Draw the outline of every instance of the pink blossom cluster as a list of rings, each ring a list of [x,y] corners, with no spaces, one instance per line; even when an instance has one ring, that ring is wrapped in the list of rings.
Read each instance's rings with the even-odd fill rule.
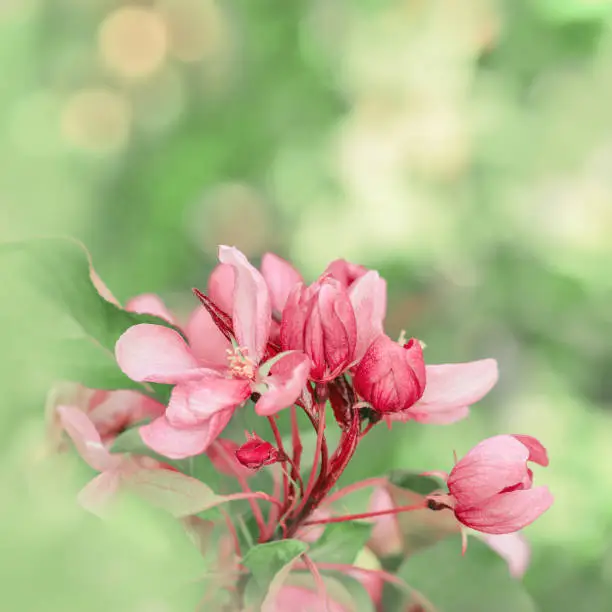
[[[527,435],[498,435],[480,443],[455,464],[449,474],[438,473],[441,489],[404,506],[391,496],[384,479],[374,479],[334,492],[335,485],[354,455],[361,440],[382,420],[388,424],[411,421],[427,424],[448,424],[467,417],[471,405],[485,396],[497,382],[498,371],[495,359],[436,365],[424,363],[424,344],[415,338],[391,339],[384,331],[387,297],[386,281],[375,271],[341,260],[333,261],[318,279],[308,285],[290,263],[273,254],[265,254],[258,271],[237,248],[224,246],[219,248],[219,263],[210,276],[206,293],[194,290],[201,303],[183,326],[156,295],[140,296],[127,303],[126,310],[160,316],[167,324],[137,324],[126,330],[116,344],[117,365],[132,380],[142,384],[159,383],[171,386],[170,400],[165,406],[136,391],[87,391],[78,408],[63,406],[57,409],[62,425],[91,466],[102,473],[81,495],[88,508],[109,497],[133,468],[136,458],[110,454],[107,447],[117,433],[147,417],[153,420],[138,429],[146,446],[171,461],[206,453],[218,471],[239,481],[247,496],[250,492],[248,478],[261,468],[271,466],[275,480],[274,504],[265,518],[257,504],[252,504],[261,542],[287,538],[316,539],[327,523],[361,519],[376,521],[371,549],[392,549],[400,539],[396,516],[409,511],[449,517],[458,531],[467,527],[482,533],[496,547],[494,536],[515,533],[536,519],[553,503],[547,487],[534,487],[530,462],[547,466],[547,452],[539,441]],[[271,441],[249,432],[240,443],[221,436],[235,416],[241,410],[253,410],[270,429]],[[333,504],[340,496],[369,485],[375,487],[369,512],[339,516]],[[305,466],[297,413],[304,413],[317,436],[314,453]],[[291,447],[283,440],[277,423],[280,411],[288,411],[291,427]],[[326,433],[331,426],[340,430],[337,448],[329,449]],[[278,610],[290,591],[278,594]],[[162,462],[153,462],[156,469],[172,469]]]

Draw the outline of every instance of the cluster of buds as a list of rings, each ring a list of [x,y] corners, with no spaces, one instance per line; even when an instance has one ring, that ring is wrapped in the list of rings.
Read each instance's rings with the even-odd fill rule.
[[[533,487],[528,461],[547,466],[546,451],[538,441],[528,436],[496,436],[477,445],[444,477],[446,488],[410,506],[392,504],[357,515],[335,515],[330,501],[339,495],[333,489],[364,438],[380,421],[449,424],[466,417],[472,404],[484,397],[498,381],[497,362],[493,359],[438,365],[425,364],[423,343],[414,338],[394,340],[385,333],[386,283],[377,272],[342,260],[333,261],[318,279],[308,286],[291,263],[267,253],[258,271],[237,248],[222,246],[206,292],[193,290],[201,303],[183,326],[155,295],[141,296],[128,303],[129,310],[161,316],[169,325],[147,323],[131,326],[116,344],[116,359],[121,370],[135,382],[171,385],[171,394],[167,405],[147,404],[148,423],[139,427],[140,437],[149,448],[172,461],[206,453],[219,472],[237,478],[249,496],[248,477],[269,465],[275,481],[274,504],[266,519],[253,507],[261,543],[286,538],[311,538],[315,526],[356,519],[386,520],[408,510],[452,512],[460,529],[468,527],[490,535],[514,533],[533,522],[553,501],[547,487]],[[220,436],[241,410],[254,410],[262,425],[241,445]],[[305,466],[298,419],[302,411],[316,434],[315,452]],[[64,409],[60,414],[65,428],[78,445],[82,418]],[[280,411],[290,411],[291,447],[287,449],[277,423]],[[327,428],[339,428],[339,442],[335,449],[328,448]],[[95,427],[95,410],[85,409]],[[269,428],[270,441],[263,438],[263,427]],[[326,413],[329,404],[333,418]]]

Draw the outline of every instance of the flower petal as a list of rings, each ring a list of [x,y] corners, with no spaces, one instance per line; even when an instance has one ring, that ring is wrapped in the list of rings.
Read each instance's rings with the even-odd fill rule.
[[[234,268],[228,263],[221,263],[214,268],[209,278],[207,288],[210,299],[222,310],[227,314],[231,315],[233,311],[233,301],[235,282],[235,275]]]
[[[231,346],[229,342],[214,322],[209,312],[203,306],[199,306],[192,314],[185,329],[185,332],[190,344],[193,354],[199,361],[214,367],[227,367],[227,350]]]
[[[87,510],[101,517],[104,517],[111,501],[118,491],[120,486],[121,477],[118,471],[112,470],[100,474],[88,483],[79,493],[77,498],[80,505]]]
[[[469,406],[453,408],[446,411],[426,412],[418,412],[418,404],[407,410],[394,413],[388,415],[391,420],[405,422],[412,420],[423,424],[446,425],[454,423],[465,418],[469,415]]]
[[[223,430],[231,418],[233,412],[229,410],[216,413],[211,418],[197,426],[182,429],[172,426],[165,417],[160,417],[151,423],[140,428],[140,435],[145,444],[161,455],[174,459],[180,459],[200,454],[205,451]]]
[[[516,578],[521,578],[524,574],[529,564],[531,553],[529,545],[524,536],[518,532],[504,534],[485,534],[482,539],[507,562],[509,569],[511,575]]]
[[[63,427],[69,435],[82,458],[95,470],[102,471],[111,470],[119,466],[122,458],[118,455],[112,455],[103,445],[99,434],[92,422],[86,414],[77,408],[70,406],[58,406],[56,409]]]
[[[484,359],[478,361],[454,364],[430,365],[426,366],[426,385],[423,397],[411,408],[414,412],[423,415],[432,415],[438,412],[448,412],[454,409],[465,408],[478,401],[488,393],[496,383],[498,379],[498,371],[496,359]]]
[[[535,438],[531,436],[518,434],[514,434],[512,435],[529,449],[529,460],[542,466],[546,467],[549,463],[547,452],[544,446]]]
[[[128,390],[116,390],[109,392],[105,392],[99,402],[94,402],[95,394],[90,401],[90,407],[89,416],[103,440],[107,438],[113,438],[127,427],[147,417],[157,417],[164,413],[166,407],[155,400],[136,391]]]
[[[270,416],[282,409],[292,405],[300,395],[306,384],[310,370],[310,359],[303,353],[295,351],[288,353],[274,364],[271,370],[271,375],[265,378],[264,382],[268,385],[268,389],[261,397],[255,405],[256,413],[261,416]]]
[[[219,376],[215,376],[176,385],[172,392],[166,412],[166,417],[171,425],[178,427],[186,427],[197,426],[218,412],[226,410],[233,410],[249,398],[251,393],[249,381],[240,379],[230,379]]]
[[[123,372],[133,380],[138,381],[169,383],[174,383],[193,377],[195,371],[198,367],[197,361],[189,348],[179,333],[171,329],[160,325],[146,324],[140,324],[131,327],[120,337],[116,344],[115,351],[117,361]]]
[[[127,311],[142,314],[147,314],[157,316],[167,321],[172,324],[176,323],[173,315],[167,308],[161,298],[154,294],[151,293],[147,294],[141,294],[130,299],[127,303],[125,308]]]
[[[520,442],[510,435],[499,435],[484,440],[467,453],[455,466],[451,472],[447,484],[450,492],[455,499],[458,507],[468,508],[481,503],[506,488],[511,487],[523,482],[528,475],[528,471],[526,462],[529,454],[528,449]]]
[[[464,524],[478,531],[491,534],[503,534],[515,532],[530,524],[548,509],[553,504],[553,497],[547,487],[537,487],[532,489],[519,490],[494,496],[488,501],[475,508],[455,509],[456,517]]]
[[[374,519],[374,524],[368,546],[374,553],[380,557],[395,555],[402,552],[403,544],[403,539],[397,515],[390,514],[379,516]],[[390,510],[395,507],[393,500],[387,488],[382,486],[375,488],[372,494],[368,508],[368,512],[374,512]]]
[[[248,261],[244,254],[234,247],[220,246],[219,251],[220,262],[232,265],[234,269],[236,279],[233,300],[233,319],[236,338],[240,346],[247,349],[249,358],[256,363],[259,363],[265,351],[269,336],[271,320],[271,309],[269,293],[266,283],[262,275]]]
[[[282,313],[288,297],[293,288],[303,280],[300,273],[288,262],[272,253],[265,253],[262,259],[261,271],[269,290],[272,307],[277,313]]]
[[[349,290],[349,296],[355,315],[357,326],[357,341],[355,353],[355,361],[359,362],[371,344],[377,336],[383,333],[383,322],[386,312],[386,281],[375,271],[369,271],[354,282]]]

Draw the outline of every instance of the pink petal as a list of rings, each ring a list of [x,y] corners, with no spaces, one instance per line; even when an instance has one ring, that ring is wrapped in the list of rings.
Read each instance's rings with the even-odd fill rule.
[[[481,442],[463,457],[455,466],[451,472],[447,484],[450,492],[456,500],[457,507],[470,507],[478,504],[505,489],[523,482],[528,473],[526,462],[528,458],[528,449],[520,442],[510,435],[499,435],[487,439]]]
[[[298,283],[302,282],[302,278],[299,272],[287,261],[271,253],[265,253],[262,259],[261,268],[261,272],[267,284],[269,291],[273,310],[279,313],[282,313],[290,292]]]
[[[508,563],[509,570],[511,575],[516,578],[521,578],[524,574],[529,564],[531,553],[529,545],[527,541],[522,534],[518,532],[494,535],[488,534],[483,535],[483,540]]]
[[[271,375],[265,378],[264,382],[268,385],[268,389],[257,402],[255,408],[256,413],[261,416],[270,416],[295,403],[307,382],[310,370],[310,359],[303,353],[294,350],[283,357],[272,367]]]
[[[545,448],[536,438],[527,435],[513,434],[514,437],[527,447],[529,451],[529,461],[531,461],[545,467],[549,465],[549,462],[547,452]]]
[[[78,501],[83,508],[101,517],[105,515],[109,505],[113,498],[119,490],[121,479],[120,472],[113,470],[101,473],[88,483],[80,492],[78,496]]]
[[[145,418],[161,416],[165,410],[165,406],[155,400],[135,391],[127,390],[118,390],[104,393],[103,400],[90,410],[88,415],[102,438],[113,437],[117,435],[127,427]]]
[[[416,412],[418,409],[418,403],[416,407],[412,407],[408,410],[402,411],[388,415],[391,420],[405,422],[412,420],[423,424],[446,425],[454,423],[465,418],[469,415],[469,407],[465,406],[463,407],[453,408],[446,411],[426,412]]]
[[[199,454],[205,451],[223,430],[231,418],[233,413],[230,409],[222,412],[215,413],[211,418],[197,426],[184,429],[172,427],[165,417],[160,417],[151,423],[140,428],[140,434],[145,444],[158,453],[171,459],[181,459]]]
[[[349,290],[349,296],[355,315],[357,326],[357,343],[355,353],[355,361],[359,362],[375,338],[383,333],[383,322],[386,312],[386,281],[380,277],[376,271],[369,271],[354,282]]]
[[[242,379],[232,379],[216,376],[176,385],[172,392],[166,412],[166,418],[171,425],[184,428],[199,425],[220,411],[233,410],[244,402],[251,394],[250,382]]]
[[[510,533],[520,530],[534,521],[552,505],[553,497],[547,487],[539,487],[531,489],[519,490],[507,493],[496,495],[486,502],[476,507],[455,510],[457,518],[466,525],[481,532],[492,534],[503,534]]]
[[[374,524],[368,545],[375,554],[379,556],[388,556],[398,554],[402,551],[403,545],[403,539],[399,524],[397,515],[382,515],[374,518]],[[394,503],[388,490],[384,487],[377,487],[373,492],[368,509],[369,512],[375,512],[389,510],[394,508]]]
[[[199,306],[192,314],[186,327],[185,332],[189,342],[193,355],[201,362],[209,365],[212,367],[227,367],[227,350],[231,346],[228,340],[217,327],[208,311],[203,306]]]
[[[104,471],[116,468],[121,462],[121,457],[117,455],[112,455],[103,445],[99,434],[95,427],[87,415],[77,408],[70,406],[58,406],[56,410],[60,418],[63,427],[69,435],[82,458],[94,469],[98,471]]]
[[[171,312],[169,311],[160,297],[154,294],[141,294],[130,299],[127,303],[125,308],[127,311],[142,314],[147,314],[157,316],[167,321],[172,324],[176,322]]]
[[[497,362],[493,359],[484,359],[477,361],[457,364],[427,365],[426,370],[426,385],[423,397],[411,408],[414,412],[423,415],[432,415],[438,412],[448,412],[454,409],[465,408],[478,401],[488,393],[496,383],[498,379],[498,373]]]
[[[149,324],[140,324],[129,328],[118,340],[115,349],[116,359],[123,372],[133,380],[166,383],[174,383],[193,377],[198,367],[198,362],[183,339],[178,332],[164,326]]]
[[[219,246],[219,258],[221,262],[232,265],[234,269],[236,279],[233,304],[233,319],[236,338],[240,346],[247,349],[249,358],[256,363],[260,362],[265,351],[269,336],[271,320],[271,309],[269,293],[263,276],[253,267],[239,250],[233,247]]]
[[[233,266],[228,264],[223,263],[216,266],[213,270],[209,278],[208,285],[208,295],[217,306],[227,314],[231,315],[233,312],[234,288],[235,282],[235,275]]]

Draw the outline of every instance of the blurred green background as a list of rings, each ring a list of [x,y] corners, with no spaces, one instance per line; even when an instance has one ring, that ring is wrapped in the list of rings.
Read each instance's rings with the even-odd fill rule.
[[[192,309],[191,286],[204,287],[219,243],[236,245],[255,261],[268,249],[292,259],[311,280],[334,258],[341,257],[379,269],[391,284],[387,330],[394,336],[403,328],[426,342],[428,362],[466,361],[493,355],[500,361],[501,382],[468,420],[449,427],[398,425],[390,433],[380,426],[364,441],[347,477],[365,477],[391,468],[450,469],[453,449],[462,454],[483,438],[503,431],[537,435],[550,450],[551,466],[535,474],[556,496],[555,506],[526,532],[534,548],[526,586],[543,611],[611,610],[612,601],[612,0],[2,0],[0,7],[0,239],[4,241],[57,233],[77,236],[89,246],[98,272],[121,301],[140,292],[159,292],[178,312]],[[199,570],[174,525],[139,508],[114,531],[90,523],[74,505],[74,494],[83,480],[77,461],[40,459],[45,395],[49,381],[36,352],[55,325],[43,303],[22,288],[17,274],[3,261],[1,320],[2,376],[0,508],[1,578],[5,610],[119,610],[162,612],[177,609],[143,593],[144,586]]]

